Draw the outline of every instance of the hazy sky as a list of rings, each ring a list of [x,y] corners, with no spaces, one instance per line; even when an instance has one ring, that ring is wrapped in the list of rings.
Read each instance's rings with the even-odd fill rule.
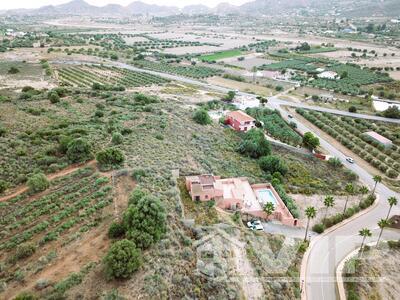
[[[182,7],[186,5],[197,4],[203,4],[212,7],[216,6],[219,2],[227,2],[232,4],[239,5],[252,0],[141,0],[141,1],[149,4],[168,5],[172,5]],[[55,5],[70,2],[70,0],[11,0],[0,0],[0,9],[28,8],[35,8],[40,7],[46,5]],[[90,4],[98,6],[102,6],[110,3],[117,4],[126,5],[136,0],[85,0]]]

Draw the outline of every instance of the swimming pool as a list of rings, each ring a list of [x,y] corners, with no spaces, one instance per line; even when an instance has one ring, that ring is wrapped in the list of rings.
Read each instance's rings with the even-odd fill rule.
[[[277,204],[277,200],[274,195],[272,191],[269,189],[264,189],[262,190],[258,190],[258,194],[260,202],[262,202],[262,204],[267,204],[265,203],[270,202],[274,204],[275,207]]]

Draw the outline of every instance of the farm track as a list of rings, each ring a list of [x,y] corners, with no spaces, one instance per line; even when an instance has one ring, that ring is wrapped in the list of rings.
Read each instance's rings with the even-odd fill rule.
[[[77,164],[72,165],[67,168],[62,170],[58,172],[47,175],[46,176],[49,181],[54,180],[54,179],[68,175],[76,171],[81,168],[95,165],[96,161],[92,160],[85,163]],[[28,187],[25,185],[23,185],[18,187],[10,194],[0,198],[0,202],[8,201],[9,200],[20,195],[21,194],[28,191]]]

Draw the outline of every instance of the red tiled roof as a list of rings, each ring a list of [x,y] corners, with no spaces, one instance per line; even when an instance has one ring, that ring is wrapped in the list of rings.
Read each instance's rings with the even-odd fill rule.
[[[251,121],[249,122],[255,121],[255,119],[243,112],[239,110],[237,111],[233,111],[228,113],[227,116],[232,118],[240,122],[246,122]]]
[[[213,175],[200,175],[199,178],[200,183],[204,186],[205,185],[214,185],[212,184],[216,181],[215,180]]]

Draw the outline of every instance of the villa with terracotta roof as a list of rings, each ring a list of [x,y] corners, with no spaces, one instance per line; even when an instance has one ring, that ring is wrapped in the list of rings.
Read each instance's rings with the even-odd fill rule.
[[[277,220],[286,225],[297,226],[298,222],[291,214],[282,200],[273,187],[268,183],[256,184],[251,185],[246,177],[222,179],[218,176],[209,175],[190,176],[186,177],[186,186],[193,201],[207,201],[214,200],[217,206],[223,209],[234,210],[239,210],[243,212],[259,218],[268,218],[272,220]],[[263,210],[264,207],[267,202],[273,202],[275,209],[274,213],[268,217]]]
[[[256,120],[247,114],[242,111],[238,110],[239,111],[234,111],[227,113],[226,117],[226,124],[231,126],[231,127],[237,131],[240,131],[245,132],[251,129],[256,127],[255,124]]]

